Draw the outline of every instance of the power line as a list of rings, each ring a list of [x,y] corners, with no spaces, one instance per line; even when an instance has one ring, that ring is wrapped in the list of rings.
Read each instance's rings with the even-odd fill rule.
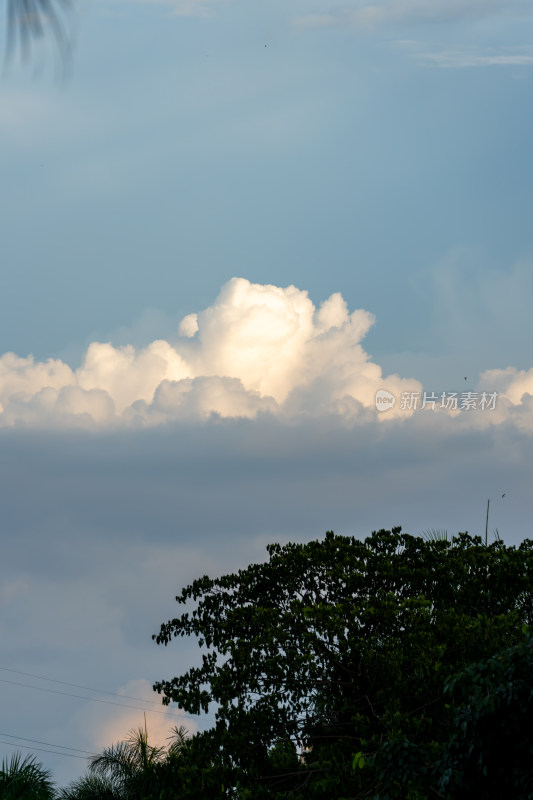
[[[62,695],[99,703],[112,705],[125,708],[133,708],[148,713],[155,713],[166,714],[167,712],[159,709],[148,709],[129,704],[117,703],[113,701],[97,698],[87,697],[72,693],[65,692],[58,690],[43,687],[39,687],[15,681],[4,679],[0,679],[0,682],[12,685],[15,685],[40,691]],[[171,713],[177,716],[176,712],[168,712]]]
[[[41,744],[51,747],[57,747],[62,749],[76,751],[76,752],[91,756],[98,755],[93,752],[71,747],[57,744],[54,744],[38,740],[34,740],[27,737],[23,737],[10,734],[4,732],[0,732],[0,736],[5,736],[9,738],[17,739],[34,743]]]
[[[146,713],[157,713],[166,715],[169,714],[178,718],[187,718],[196,721],[196,717],[179,712],[168,711],[157,709],[150,709],[144,708],[130,704],[118,703],[114,701],[97,698],[82,696],[74,693],[64,692],[59,690],[43,687],[39,687],[20,682],[0,678],[0,683],[14,685],[39,691],[77,698],[92,702],[97,702],[103,704],[107,704],[125,708],[130,708],[142,711]],[[116,696],[121,697],[121,695]]]
[[[153,701],[133,696],[108,691],[85,686],[50,678],[32,673],[29,673],[9,668],[0,667],[0,671],[5,671],[38,679],[63,685],[107,695],[135,700],[147,703],[153,703]]]
[[[0,740],[0,744],[5,744],[15,748],[21,748],[30,750],[43,752],[81,759],[86,760],[86,756],[77,755],[69,753],[64,753],[59,751],[46,749],[37,747],[31,747],[26,745],[18,744],[11,742]]]

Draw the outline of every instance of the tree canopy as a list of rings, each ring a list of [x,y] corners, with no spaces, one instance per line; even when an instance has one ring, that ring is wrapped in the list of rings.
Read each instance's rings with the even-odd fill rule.
[[[162,625],[154,640],[167,646],[175,636],[196,636],[202,651],[202,665],[153,686],[165,703],[174,702],[191,714],[216,710],[216,725],[190,740],[182,764],[191,787],[190,797],[283,798],[393,798],[466,797],[473,785],[476,797],[501,797],[502,787],[516,798],[533,797],[530,745],[525,744],[515,766],[496,757],[499,742],[512,755],[512,741],[532,723],[532,647],[529,631],[533,609],[533,542],[527,540],[515,549],[498,541],[486,546],[480,538],[463,533],[451,540],[415,538],[396,529],[374,533],[364,541],[327,533],[324,539],[303,544],[269,545],[267,561],[216,579],[204,576],[183,589],[176,599],[185,612]]]

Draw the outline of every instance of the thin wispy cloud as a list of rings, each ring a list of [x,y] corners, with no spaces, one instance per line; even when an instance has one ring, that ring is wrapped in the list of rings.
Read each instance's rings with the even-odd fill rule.
[[[376,41],[410,57],[419,66],[445,69],[527,67],[533,66],[533,48],[526,42],[520,43],[524,24],[531,21],[533,6],[518,0],[492,0],[437,1],[429,3],[424,0],[380,0],[374,3],[364,2],[351,6],[334,7],[329,4],[293,19],[293,26],[302,29],[343,29],[351,31],[355,35]]]
[[[533,47],[526,45],[521,47],[505,48],[488,48],[468,46],[449,48],[444,47],[429,49],[426,44],[418,42],[399,42],[398,46],[408,53],[422,65],[448,69],[492,67],[533,67]]]
[[[502,16],[511,17],[531,16],[532,10],[530,5],[521,0],[435,0],[431,3],[424,0],[381,0],[381,2],[366,2],[358,3],[356,8],[324,6],[324,11],[305,14],[294,19],[295,25],[303,27],[329,27],[333,25],[343,27],[350,27],[370,32],[378,30],[390,25],[451,23],[485,19]]]
[[[179,16],[197,16],[202,17],[211,16],[216,7],[232,1],[230,0],[133,0],[136,2],[154,4],[165,6],[170,10],[172,14]]]

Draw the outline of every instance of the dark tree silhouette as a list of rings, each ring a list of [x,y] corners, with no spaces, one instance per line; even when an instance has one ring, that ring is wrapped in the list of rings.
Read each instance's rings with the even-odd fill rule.
[[[168,645],[177,637],[196,637],[203,660],[183,674],[156,683],[154,689],[188,713],[215,713],[215,725],[191,738],[181,774],[195,778],[181,785],[179,800],[344,800],[348,798],[391,800],[501,800],[533,800],[533,746],[530,733],[533,722],[533,541],[525,540],[516,548],[498,540],[489,545],[465,533],[449,538],[435,530],[423,539],[394,530],[375,532],[364,540],[327,533],[323,540],[267,546],[269,560],[213,580],[205,575],[183,589],[175,600],[185,608],[154,635],[157,644]]]

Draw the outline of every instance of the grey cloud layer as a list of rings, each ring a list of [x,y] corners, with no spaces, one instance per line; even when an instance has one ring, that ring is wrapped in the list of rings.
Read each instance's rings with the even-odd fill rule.
[[[371,530],[400,524],[414,534],[433,527],[483,534],[487,497],[491,498],[490,536],[494,527],[511,543],[530,535],[533,452],[531,430],[522,426],[521,406],[509,406],[512,412],[498,424],[488,423],[490,413],[456,417],[421,412],[385,425],[369,412],[348,422],[335,414],[297,420],[267,415],[253,419],[219,418],[144,428],[84,430],[0,429],[0,506],[2,510],[2,558],[0,564],[0,631],[4,666],[111,690],[129,685],[133,695],[155,680],[182,672],[199,657],[191,643],[178,641],[168,648],[157,648],[150,639],[161,623],[177,613],[174,597],[181,587],[202,574],[221,574],[265,558],[265,544],[271,541],[303,541],[322,536],[326,529],[365,537]],[[142,714],[0,684],[5,729],[14,734],[93,750],[142,721]],[[83,763],[40,753],[60,782],[82,772]],[[148,716],[149,727],[162,735],[162,721]]]

